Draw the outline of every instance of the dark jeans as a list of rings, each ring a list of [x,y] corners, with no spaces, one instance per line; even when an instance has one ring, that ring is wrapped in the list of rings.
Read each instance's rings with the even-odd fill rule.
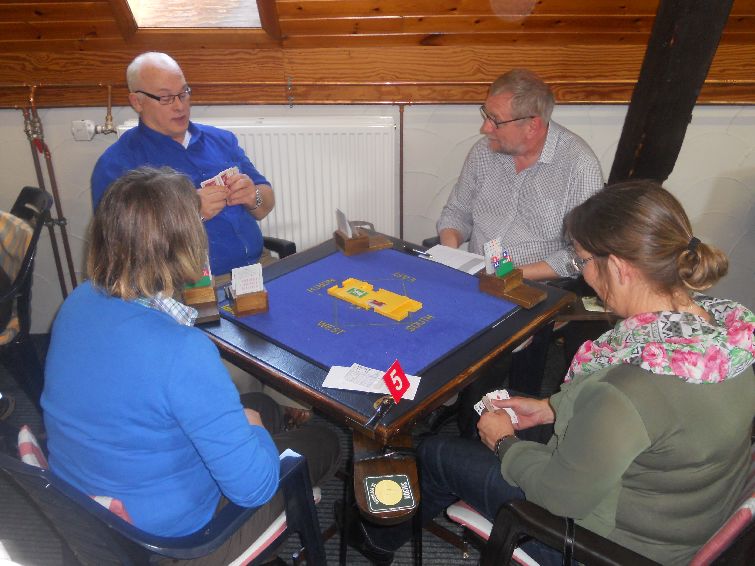
[[[463,500],[493,522],[499,507],[507,501],[525,499],[521,489],[507,483],[502,477],[499,462],[491,450],[478,441],[446,436],[436,436],[425,439],[417,448],[420,466],[421,504],[421,517],[423,524],[427,524],[447,507],[459,499]],[[391,551],[399,548],[412,537],[412,520],[398,525],[385,527],[363,522],[365,533],[370,542],[378,548]],[[559,565],[563,562],[561,553],[537,541],[530,541],[520,546],[542,565]]]
[[[490,365],[480,371],[479,377],[460,393],[457,420],[461,438],[478,439],[477,427],[479,416],[473,407],[486,393],[506,387],[509,392],[516,391],[526,396],[539,397],[543,380],[547,355],[553,332],[553,326],[549,324],[533,335],[533,341],[522,351],[515,353],[506,353],[493,360]]]

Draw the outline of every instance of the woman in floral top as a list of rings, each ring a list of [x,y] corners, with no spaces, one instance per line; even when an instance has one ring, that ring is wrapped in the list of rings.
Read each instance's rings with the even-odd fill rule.
[[[571,364],[561,390],[546,400],[516,397],[493,404],[514,410],[519,422],[513,425],[505,410],[482,414],[478,427],[482,442],[436,436],[419,445],[424,520],[428,520],[460,497],[492,521],[499,507],[508,500],[526,498],[559,515],[574,518],[576,523],[663,564],[685,564],[736,508],[750,464],[750,436],[755,407],[754,345],[755,315],[740,303],[700,295],[727,273],[728,262],[723,252],[695,238],[682,206],[670,193],[653,182],[633,181],[609,187],[574,209],[565,220],[565,231],[575,247],[574,264],[611,310],[623,318],[614,329],[583,345]],[[365,553],[384,562],[404,539],[399,527],[384,529],[364,525],[355,544]],[[542,564],[561,563],[561,552],[531,541],[522,547]],[[516,432],[536,426],[553,424],[554,433],[546,445],[519,439]]]

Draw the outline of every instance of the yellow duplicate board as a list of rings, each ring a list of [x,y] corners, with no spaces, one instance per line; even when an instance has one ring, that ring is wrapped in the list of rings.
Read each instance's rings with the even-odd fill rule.
[[[327,291],[329,295],[348,302],[366,310],[370,310],[396,321],[400,321],[407,317],[410,312],[415,312],[422,308],[422,303],[404,296],[382,289],[374,290],[372,284],[350,277],[342,282],[342,287],[335,286],[331,287]]]

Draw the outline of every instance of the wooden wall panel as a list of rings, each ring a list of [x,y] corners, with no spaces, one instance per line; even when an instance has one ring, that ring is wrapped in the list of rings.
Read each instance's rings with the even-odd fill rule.
[[[537,15],[519,19],[506,19],[491,15],[441,15],[437,16],[385,16],[367,19],[356,17],[345,17],[326,19],[290,19],[281,22],[282,33],[286,36],[326,35],[343,36],[363,34],[422,34],[437,33],[440,29],[445,34],[457,34],[472,35],[482,32],[493,32],[523,35],[548,33],[587,34],[600,30],[601,33],[616,33],[627,34],[638,33],[649,34],[653,20],[652,15],[624,17],[609,16],[565,17],[557,15]]]
[[[35,100],[42,106],[102,105],[108,84],[113,86],[113,103],[126,104],[125,67],[135,55],[146,50],[167,50],[181,63],[199,104],[286,103],[465,103],[481,101],[492,78],[514,66],[529,67],[543,76],[552,86],[560,103],[626,103],[631,96],[659,0],[282,0],[263,0],[269,34],[261,30],[229,29],[137,30],[124,0],[46,0],[39,2],[4,0],[0,5],[0,108],[26,104],[30,85],[36,85]],[[723,38],[699,101],[709,103],[755,103],[755,0],[736,0]]]
[[[654,15],[659,0],[603,0],[590,2],[574,0],[380,0],[278,0],[278,10],[282,19],[294,17],[337,17],[345,15],[367,17],[385,14],[410,15],[445,14],[495,14],[501,16],[518,16],[536,14],[552,14],[579,15],[587,13],[596,14],[631,14]]]
[[[0,22],[46,22],[67,21],[73,19],[81,19],[84,15],[89,19],[99,20],[108,19],[113,22],[113,15],[110,5],[105,0],[98,1],[78,2],[74,1],[68,2],[30,3],[23,4],[19,3],[0,3]]]

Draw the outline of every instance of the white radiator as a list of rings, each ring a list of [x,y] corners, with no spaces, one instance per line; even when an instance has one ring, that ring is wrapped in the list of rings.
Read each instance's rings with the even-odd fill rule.
[[[195,121],[233,131],[255,167],[272,183],[276,199],[275,209],[260,223],[263,234],[294,241],[300,251],[331,238],[336,227],[335,208],[341,209],[350,220],[372,221],[378,231],[395,236],[399,235],[398,172],[396,129],[393,117],[379,116],[299,116],[220,119],[200,119]],[[132,120],[119,127],[119,133],[135,125]]]

